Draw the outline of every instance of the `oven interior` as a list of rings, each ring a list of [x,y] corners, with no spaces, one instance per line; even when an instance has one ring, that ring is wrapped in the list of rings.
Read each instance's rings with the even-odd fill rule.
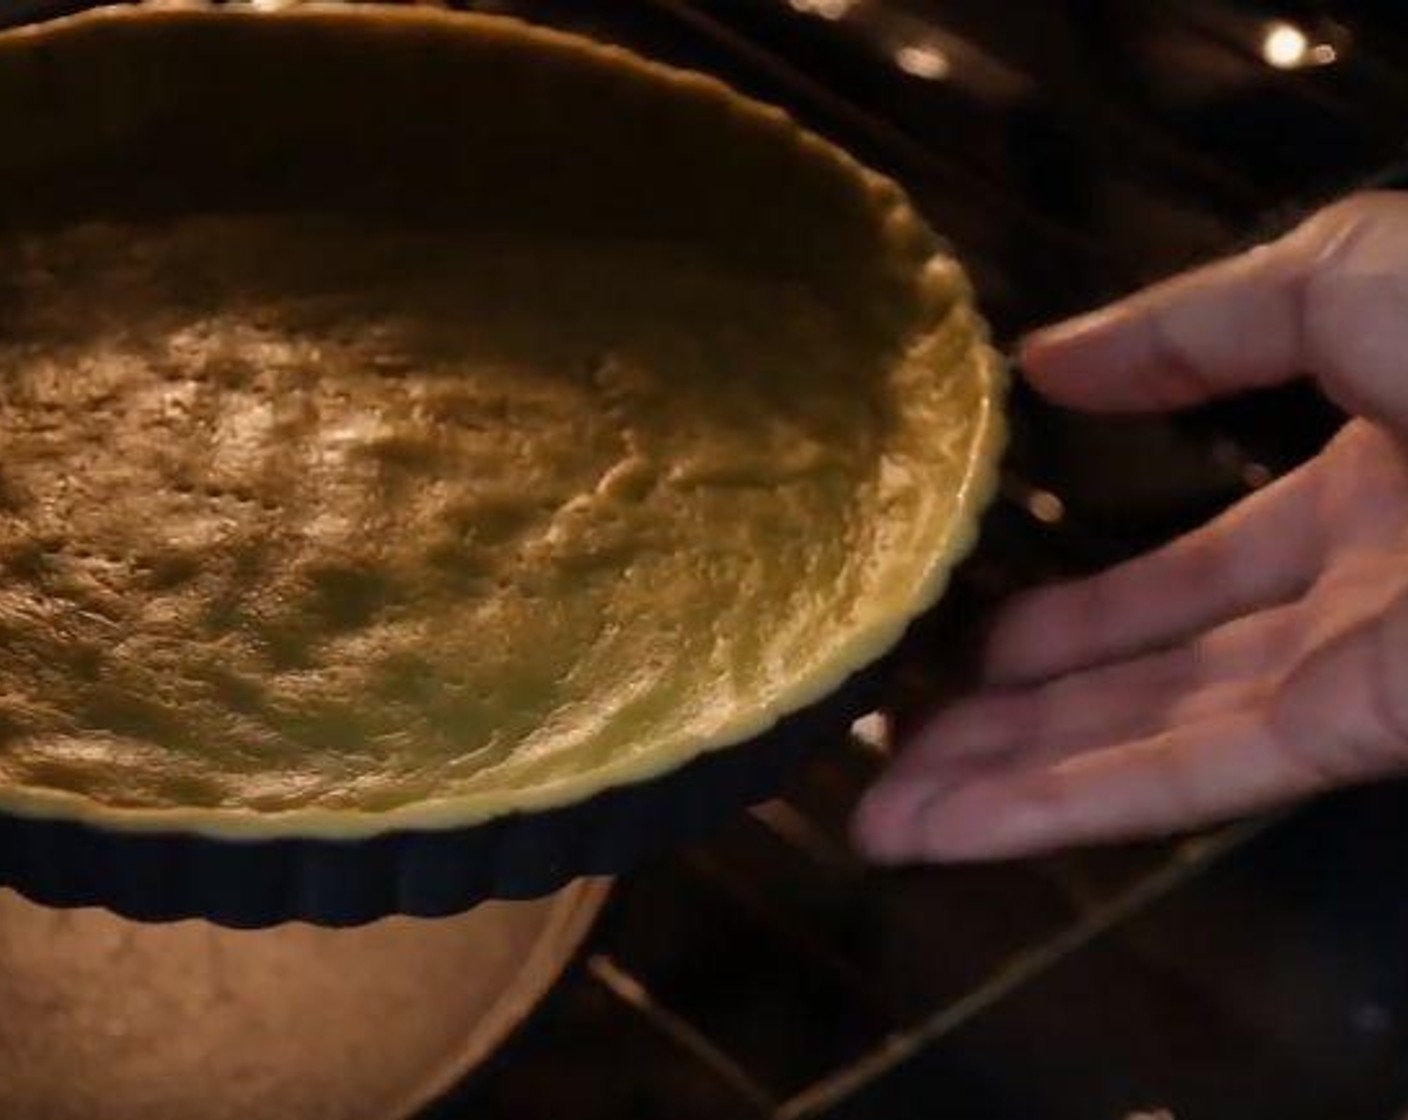
[[[819,742],[784,796],[741,816],[710,841],[658,859],[614,885],[600,915],[556,943],[551,993],[532,1015],[518,1014],[508,1043],[437,1072],[423,1118],[513,1117],[525,1120],[964,1117],[968,1119],[1397,1117],[1408,1105],[1408,784],[1386,784],[1190,838],[998,866],[879,872],[860,864],[845,840],[848,810],[883,761],[894,727],[962,685],[983,614],[1015,589],[1126,558],[1193,525],[1314,453],[1339,420],[1313,393],[1296,386],[1172,418],[1101,420],[1062,412],[1018,390],[1015,446],[982,542],[937,616],[911,636],[885,712],[836,742]],[[1059,0],[634,0],[486,0],[452,6],[526,16],[716,74],[792,112],[903,182],[969,266],[1000,341],[1281,229],[1321,201],[1357,187],[1408,183],[1408,10],[1395,3]],[[0,931],[0,1016],[62,997]],[[299,1098],[308,1116],[401,1116],[408,1104],[362,1096],[345,1087]],[[318,1031],[362,1038],[378,1016],[419,1012],[372,995],[322,1015]],[[265,1060],[248,1035],[219,1039],[239,1060],[211,1064],[231,1078]],[[12,0],[0,21],[15,24],[88,5]],[[73,1024],[74,1033],[117,1032],[106,1054],[122,1054],[123,1012]],[[389,968],[384,950],[350,948],[344,969]],[[129,933],[115,927],[90,936],[119,958]],[[202,1088],[216,1117],[224,1088],[218,1076]],[[446,1005],[464,995],[439,978]]]

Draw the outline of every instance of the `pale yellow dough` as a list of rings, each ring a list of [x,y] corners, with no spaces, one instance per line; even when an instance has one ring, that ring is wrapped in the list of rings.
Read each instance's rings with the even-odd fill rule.
[[[891,645],[970,542],[998,452],[1000,374],[958,267],[936,251],[915,253],[926,236],[892,187],[807,137],[808,158],[830,158],[865,186],[898,277],[878,310],[851,307],[825,284],[671,238],[426,224],[388,214],[202,212],[52,223],[0,234],[0,807],[136,827],[183,826],[222,834],[363,833],[398,824],[444,826],[571,801],[746,738],[826,691]],[[480,21],[444,21],[446,33],[470,34]],[[671,73],[618,56],[662,84]]]

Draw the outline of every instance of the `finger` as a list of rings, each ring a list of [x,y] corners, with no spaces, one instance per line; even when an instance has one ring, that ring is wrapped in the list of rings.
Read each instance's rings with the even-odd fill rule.
[[[1363,195],[1327,209],[1280,240],[1157,285],[1105,309],[1033,334],[1022,346],[1021,361],[1033,385],[1055,401],[1084,409],[1112,411],[1160,410],[1187,406],[1210,398],[1340,368],[1339,355],[1374,345],[1383,350],[1383,331],[1344,330],[1362,321],[1362,291],[1349,307],[1336,291],[1364,271],[1352,263],[1369,255],[1362,246],[1394,233],[1408,240],[1408,203],[1387,195]],[[1403,310],[1402,292],[1396,292],[1396,309]],[[1401,270],[1401,251],[1394,263]]]
[[[960,782],[1006,755],[1005,765],[1030,766],[1126,740],[1150,736],[1172,726],[1258,706],[1300,654],[1308,611],[1299,604],[1229,624],[1182,648],[1076,674],[1037,687],[981,694],[947,708],[914,735],[864,799],[861,826],[872,816],[885,828],[885,820],[906,818],[916,804],[931,797],[935,785]]]
[[[939,740],[927,742],[902,755],[862,799],[853,825],[862,848],[884,853],[914,829],[919,814],[944,791],[955,790],[982,777],[1004,772],[1021,772],[1099,751],[1116,743],[1147,738],[1171,729],[1262,709],[1277,685],[1273,676],[1217,682],[1157,705],[1144,712],[1132,708],[1110,723],[1088,735],[1042,736],[1031,746],[1020,744],[1003,747],[989,739],[988,749],[973,749],[952,753],[949,743]]]
[[[1303,599],[1220,625],[1182,646],[1072,673],[1037,685],[990,690],[948,706],[913,734],[879,785],[904,785],[914,776],[928,777],[958,761],[1019,752],[1022,760],[1059,755],[1071,745],[1087,750],[1119,740],[1146,736],[1177,723],[1232,710],[1297,672],[1296,680],[1308,680],[1303,662],[1308,650],[1328,650],[1349,633],[1377,623],[1408,590],[1408,576],[1399,553],[1372,553],[1337,566]],[[1341,725],[1345,698],[1354,691],[1337,681],[1320,689],[1316,711],[1333,713],[1332,725]],[[1360,680],[1369,677],[1368,669],[1360,665]]]
[[[1124,742],[1148,739],[1185,725],[1262,709],[1271,695],[1285,690],[1284,680],[1294,681],[1291,701],[1280,702],[1298,736],[1286,736],[1288,768],[1299,767],[1323,782],[1352,779],[1370,744],[1408,740],[1408,704],[1396,731],[1388,714],[1394,711],[1364,685],[1374,679],[1374,664],[1364,660],[1374,644],[1364,635],[1391,615],[1395,601],[1408,598],[1401,560],[1394,553],[1380,553],[1335,569],[1306,599],[1218,627],[1181,648],[1067,676],[1040,686],[986,693],[948,708],[919,732],[864,800],[855,824],[861,843],[886,852],[912,827],[917,814],[942,792],[1003,771],[1026,771]],[[1386,645],[1402,651],[1403,664],[1394,677],[1408,686],[1408,635]],[[1301,743],[1324,753],[1300,758]],[[1301,661],[1310,649],[1322,650],[1306,663]],[[1397,750],[1408,758],[1408,745]]]
[[[1206,712],[1212,696],[1225,686],[1282,675],[1293,667],[1313,616],[1302,604],[1292,604],[1231,622],[1178,647],[1080,671],[1036,685],[984,692],[946,708],[915,733],[892,769],[899,780],[929,759],[990,755],[1006,751],[1043,752],[1075,739],[1091,745],[1153,732],[1174,716]]]
[[[953,788],[938,787],[905,818],[861,832],[861,843],[871,857],[887,862],[980,860],[1024,856],[1078,844],[1162,835],[1301,797],[1323,787],[1317,775],[1289,762],[1262,711],[1224,716],[1035,767],[988,772]]]
[[[1038,390],[1057,403],[1097,411],[1150,411],[1183,407],[1216,396],[1286,380],[1300,373],[1299,337],[1300,293],[1304,286],[1298,258],[1277,242],[1246,255],[1228,259],[1154,286],[1113,306],[1033,334],[1020,347],[1020,362],[1027,377]]]
[[[1259,491],[1204,527],[1156,551],[1091,578],[1031,591],[1012,602],[996,619],[985,652],[985,675],[994,684],[1010,684],[1041,679],[1168,645],[1248,611],[1291,601],[1316,579],[1324,563],[1323,521],[1317,514],[1328,471],[1316,460]]]
[[[1174,726],[1162,733],[1025,765],[1004,759],[957,782],[915,782],[925,795],[910,797],[903,812],[872,816],[857,830],[863,847],[875,858],[891,861],[992,859],[1031,854],[1069,845],[1159,835],[1290,801],[1330,788],[1408,769],[1408,596],[1402,592],[1385,608],[1338,632],[1281,683],[1273,702]]]

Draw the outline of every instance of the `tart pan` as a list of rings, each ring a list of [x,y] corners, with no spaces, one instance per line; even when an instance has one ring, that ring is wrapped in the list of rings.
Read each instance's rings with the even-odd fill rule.
[[[896,188],[771,109],[746,100],[712,80],[663,68],[614,49],[507,20],[420,10],[310,5],[277,12],[111,8],[0,36],[0,101],[34,109],[14,116],[19,133],[0,155],[0,180],[8,184],[0,228],[39,229],[94,218],[139,219],[185,210],[351,211],[455,222],[467,187],[500,199],[521,193],[569,232],[586,215],[627,236],[703,236],[746,263],[755,249],[739,213],[762,205],[788,265],[829,269],[857,301],[882,301],[899,272],[935,278],[934,322],[961,306],[981,376],[975,437],[964,459],[954,515],[927,567],[926,585],[841,665],[753,720],[749,730],[598,784],[582,782],[557,801],[499,813],[396,813],[349,828],[264,827],[245,813],[230,827],[201,820],[199,811],[147,815],[55,798],[0,799],[0,882],[48,906],[102,905],[128,917],[156,921],[199,916],[234,928],[296,920],[340,927],[388,916],[453,914],[486,899],[538,897],[581,875],[619,873],[662,846],[695,838],[739,808],[773,794],[792,761],[820,736],[835,737],[875,703],[887,652],[940,595],[949,571],[974,543],[980,513],[992,494],[1002,440],[1001,371],[968,307],[967,285]],[[674,196],[643,216],[642,200],[593,183],[583,199],[557,197],[566,170],[582,181],[583,151],[542,141],[563,108],[533,87],[533,73],[565,59],[578,68],[576,96],[619,97],[626,87],[660,152]],[[688,141],[689,121],[746,121],[739,157],[776,170],[781,194],[759,200],[717,183]],[[890,253],[876,261],[865,238],[846,228],[822,239],[794,211],[837,202],[874,208]],[[511,183],[475,159],[475,144],[445,145],[461,122],[477,142],[520,144],[520,165]],[[505,137],[491,97],[501,76],[511,95],[525,100],[529,138]],[[638,142],[626,130],[593,156],[605,181],[636,159]],[[317,150],[316,126],[330,114],[354,114],[363,130]],[[329,86],[327,69],[298,70],[299,50],[319,50],[339,77]],[[202,98],[188,99],[165,65],[178,57],[177,78],[199,75]],[[682,130],[662,130],[654,105],[671,100]],[[827,176],[793,175],[797,154],[831,169]],[[458,68],[481,67],[471,97],[459,83]],[[277,49],[273,72],[261,69],[266,44]]]
[[[856,676],[827,700],[790,716],[753,742],[703,756],[660,779],[610,789],[584,802],[545,812],[512,815],[460,829],[394,831],[352,840],[306,838],[236,841],[183,832],[137,832],[105,829],[73,821],[0,814],[0,884],[51,907],[101,906],[135,920],[156,921],[202,918],[230,928],[261,928],[295,920],[331,927],[357,926],[390,915],[430,917],[454,914],[490,899],[528,899],[550,894],[578,876],[620,874],[666,846],[701,838],[737,811],[776,793],[790,768],[808,748],[844,733],[852,721],[875,706],[879,667]]]

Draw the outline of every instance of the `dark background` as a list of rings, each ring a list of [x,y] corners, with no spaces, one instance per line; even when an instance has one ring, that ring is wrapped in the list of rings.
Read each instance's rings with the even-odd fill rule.
[[[818,744],[786,797],[740,817],[713,842],[663,858],[622,882],[605,922],[545,1010],[497,1061],[431,1110],[432,1120],[537,1120],[950,1117],[966,1120],[1111,1120],[1163,1110],[1181,1120],[1396,1119],[1408,1109],[1408,787],[1392,783],[1197,838],[992,867],[880,873],[861,866],[845,843],[846,815],[882,756],[855,737]],[[715,73],[795,114],[901,180],[972,271],[999,341],[1285,227],[1317,203],[1366,183],[1401,184],[1408,129],[1408,4],[1072,0],[487,0],[455,6],[525,15]],[[1016,437],[1000,502],[940,614],[910,640],[891,704],[900,714],[962,685],[975,626],[995,601],[1030,583],[1100,566],[1174,535],[1315,452],[1338,418],[1302,386],[1173,418],[1094,420],[1061,413],[1019,391],[1013,406]],[[7,0],[0,26],[87,5],[59,0]]]

